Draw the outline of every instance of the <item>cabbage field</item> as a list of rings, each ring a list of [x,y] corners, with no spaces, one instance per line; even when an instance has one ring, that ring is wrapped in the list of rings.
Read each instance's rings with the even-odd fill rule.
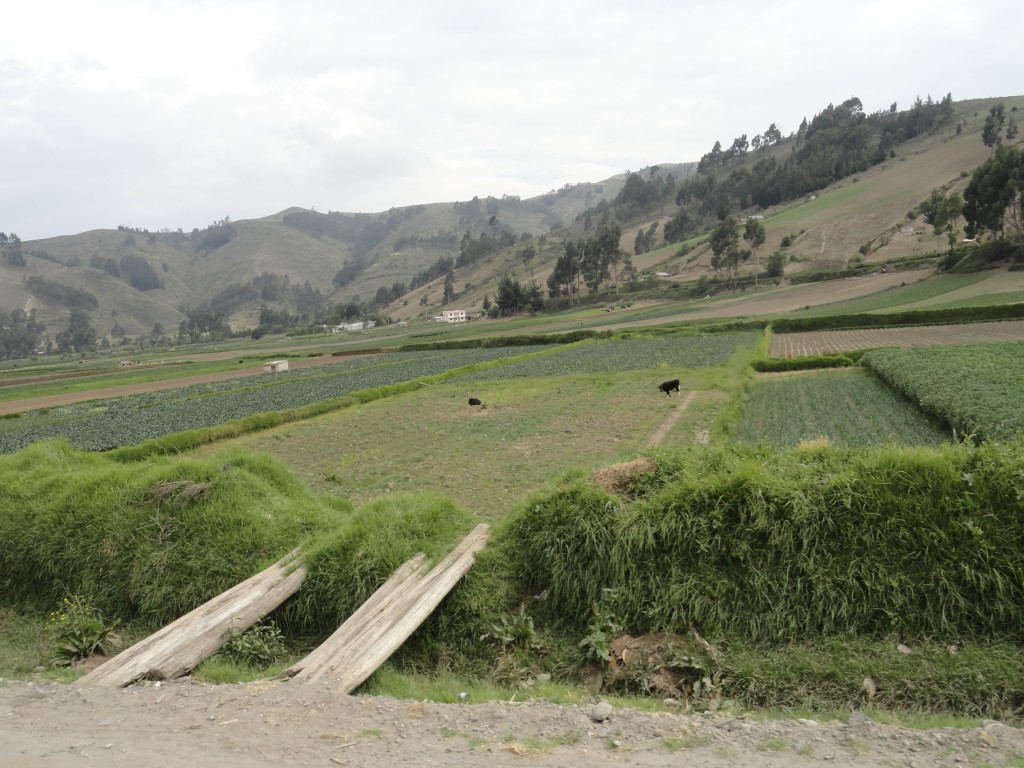
[[[64,438],[77,447],[89,450],[106,450],[181,431],[208,427],[260,413],[296,408],[358,391],[440,374],[455,368],[494,361],[548,348],[547,346],[389,353],[306,369],[209,383],[108,400],[95,400],[57,408],[26,412],[19,418],[0,419],[0,453],[15,451],[41,439]]]

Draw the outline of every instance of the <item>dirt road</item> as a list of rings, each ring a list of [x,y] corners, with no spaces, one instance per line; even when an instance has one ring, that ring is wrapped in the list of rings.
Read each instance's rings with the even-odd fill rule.
[[[874,768],[901,766],[982,766],[1017,765],[1024,750],[1024,732],[992,721],[976,729],[912,731],[874,723],[860,715],[847,723],[800,720],[763,722],[719,714],[643,713],[616,707],[603,722],[593,720],[592,706],[564,706],[539,702],[476,702],[437,704],[376,697],[338,695],[327,685],[274,682],[217,686],[184,680],[160,684],[146,683],[123,690],[83,689],[52,683],[0,682],[0,766],[12,768],[78,768],[83,765],[170,768],[344,766],[391,768],[403,764],[434,767],[547,765],[574,768],[617,765],[646,766],[654,768],[749,766],[756,768],[827,766]]]

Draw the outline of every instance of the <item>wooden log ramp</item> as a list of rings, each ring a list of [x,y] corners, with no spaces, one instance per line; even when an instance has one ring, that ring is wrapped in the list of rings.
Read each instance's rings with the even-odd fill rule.
[[[232,639],[272,611],[298,590],[306,575],[306,568],[294,564],[297,549],[266,569],[214,598],[110,659],[75,682],[79,686],[97,685],[112,687],[124,687],[141,678],[170,679],[185,674]]]
[[[405,563],[375,592],[373,596],[350,616],[333,635],[301,661],[281,673],[280,677],[303,682],[312,682],[325,677],[332,678],[341,693],[350,693],[369,677],[422,623],[473,565],[475,555],[486,543],[489,533],[488,525],[480,524],[457,547],[427,573],[424,555],[420,554]]]

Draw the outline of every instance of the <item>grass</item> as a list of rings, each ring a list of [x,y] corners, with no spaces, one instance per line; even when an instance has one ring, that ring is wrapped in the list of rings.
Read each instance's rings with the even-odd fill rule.
[[[737,705],[808,711],[841,711],[865,704],[859,681],[869,675],[879,683],[878,708],[1020,717],[1017,693],[1024,688],[1019,648],[998,639],[1000,626],[1018,626],[1018,530],[1001,518],[1016,488],[1017,453],[949,448],[944,451],[843,451],[818,447],[785,453],[743,447],[652,451],[659,469],[616,498],[585,486],[586,471],[639,455],[646,438],[680,402],[652,389],[664,376],[657,369],[479,382],[451,380],[234,440],[230,451],[203,449],[186,458],[155,458],[129,465],[44,444],[0,460],[0,537],[14,544],[0,554],[3,589],[27,583],[46,599],[80,587],[102,602],[147,595],[146,619],[181,610],[159,589],[192,603],[304,537],[311,568],[308,587],[278,613],[279,623],[310,642],[332,630],[404,557],[421,548],[435,556],[477,518],[496,522],[494,537],[469,576],[399,655],[364,686],[365,691],[410,698],[468,702],[533,697],[581,703],[590,695],[576,685],[574,654],[598,606],[611,610],[629,631],[697,627],[722,649],[723,695]],[[684,389],[697,390],[692,420],[677,423],[667,442],[687,445],[700,424],[716,435],[753,380],[746,369],[751,350],[739,350],[725,367],[679,371]],[[499,649],[480,635],[523,605],[535,620],[540,650],[517,659],[532,681],[544,671],[554,682],[498,681],[494,671]],[[39,644],[39,628],[14,607],[0,617],[0,651]],[[180,500],[148,491],[184,480],[210,484],[210,495]],[[833,630],[881,594],[863,636],[836,636]],[[217,660],[199,672],[208,679],[247,679],[254,671]],[[887,629],[915,638],[912,657],[895,654]],[[956,656],[936,637],[974,638]],[[14,666],[29,676],[40,654],[28,650]],[[935,608],[941,614],[929,630],[910,625]],[[731,614],[749,623],[741,629],[714,625]],[[928,495],[933,490],[958,503],[948,510]],[[786,643],[794,636],[822,637],[806,647]],[[962,572],[975,581],[971,589],[956,592]],[[469,394],[484,398],[487,408],[468,408]],[[551,743],[519,743],[523,750],[551,749]],[[863,582],[859,588],[841,581],[851,573]],[[678,549],[680,539],[697,543],[694,551]]]
[[[360,502],[391,492],[424,491],[446,495],[484,520],[501,519],[529,492],[573,468],[594,467],[634,458],[649,436],[678,404],[678,398],[665,398],[655,387],[664,377],[658,372],[631,372],[468,383],[457,380],[349,409],[230,441],[229,445],[274,456],[316,488]],[[682,374],[682,388],[709,394],[717,371],[710,369]],[[669,436],[675,442],[692,442],[692,425],[682,421]],[[695,418],[707,424],[721,400],[706,400]],[[471,395],[482,399],[487,408],[472,408],[465,404]],[[213,449],[200,449],[200,456]]]
[[[982,273],[937,275],[911,284],[891,288],[863,297],[817,306],[803,312],[801,316],[811,317],[828,315],[894,311],[973,285],[990,277],[989,273]],[[946,307],[944,305],[932,305],[929,301],[927,309]],[[961,302],[952,302],[951,306],[961,306]]]
[[[915,408],[913,404],[861,369],[847,369],[839,371],[820,371],[759,380],[752,390],[734,434],[736,439],[752,443],[766,442],[778,446],[795,446],[805,441],[817,441],[844,447],[876,445],[881,442],[908,445],[938,445],[949,440],[949,435]]]

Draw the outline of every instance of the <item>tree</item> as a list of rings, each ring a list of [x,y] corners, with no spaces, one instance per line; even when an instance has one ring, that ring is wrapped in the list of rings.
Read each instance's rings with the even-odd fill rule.
[[[536,248],[531,244],[521,249],[519,253],[521,259],[524,265],[529,267],[532,281],[533,277],[533,262],[536,255]]]
[[[70,315],[67,329],[58,333],[56,339],[58,351],[62,353],[73,352],[84,352],[91,348],[95,343],[97,336],[95,329],[91,325],[88,315],[80,309],[72,309]]]
[[[509,275],[505,274],[499,280],[496,304],[501,315],[518,314],[521,307],[528,303],[525,290],[519,282],[512,279]]]
[[[453,271],[449,270],[446,274],[444,283],[442,304],[448,304],[455,298],[454,277]]]
[[[37,320],[34,308],[27,313],[19,309],[6,314],[0,313],[0,356],[4,359],[26,358],[32,355],[39,345],[45,326]]]
[[[549,297],[554,298],[565,296],[572,304],[572,298],[579,273],[582,241],[575,241],[570,239],[565,241],[563,254],[557,260],[554,268],[547,281]]]
[[[735,270],[738,265],[740,256],[738,248],[739,236],[739,226],[734,216],[728,215],[712,230],[709,240],[713,253],[712,265],[716,263],[724,267],[735,285]]]
[[[983,144],[987,147],[993,147],[1002,143],[1002,138],[1001,134],[1005,119],[1005,105],[1001,102],[991,108],[989,114],[986,118],[983,126],[982,135]]]
[[[764,134],[762,146],[766,147],[776,144],[782,140],[782,133],[773,121]]]
[[[931,223],[937,236],[941,233],[946,233],[951,254],[959,237],[959,223],[963,210],[963,201],[960,194],[954,192],[947,196],[942,197],[933,214]]]
[[[764,243],[766,239],[766,235],[764,225],[759,219],[755,219],[751,217],[745,223],[743,237],[750,245],[754,260],[755,289],[758,284],[758,260],[757,256],[760,248]]]
[[[766,276],[772,278],[778,278],[782,277],[784,273],[785,256],[781,251],[777,251],[770,255],[767,262],[766,271]]]
[[[1024,238],[1024,153],[1018,147],[996,146],[993,156],[975,170],[964,192],[963,214],[967,224],[966,230],[970,237],[982,231],[989,231],[999,238],[1007,231],[1017,240]]]

